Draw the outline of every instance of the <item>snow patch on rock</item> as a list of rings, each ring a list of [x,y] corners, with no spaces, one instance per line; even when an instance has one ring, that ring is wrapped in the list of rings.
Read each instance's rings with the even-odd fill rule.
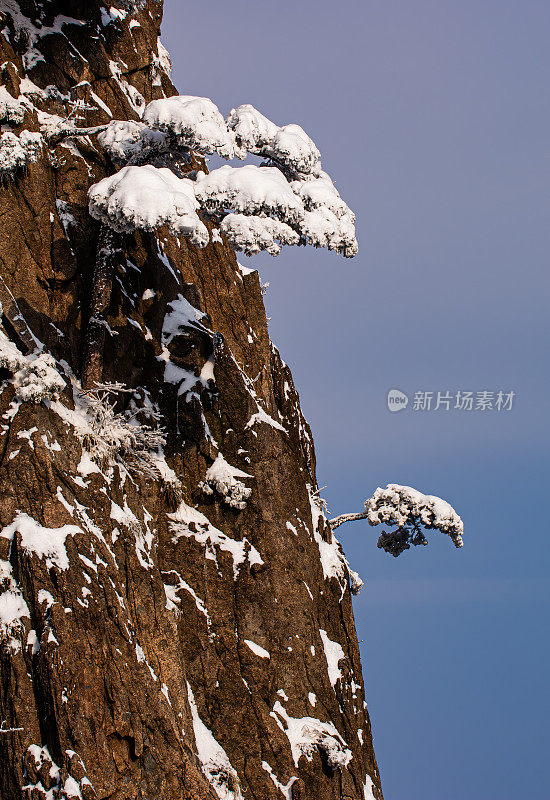
[[[182,502],[176,512],[167,515],[170,521],[169,526],[172,535],[172,539],[175,543],[181,537],[192,538],[198,543],[205,547],[205,557],[217,563],[216,548],[222,551],[230,553],[232,557],[234,578],[238,577],[242,565],[246,562],[250,564],[264,564],[263,560],[257,550],[246,538],[241,541],[234,540],[212,525],[206,516],[199,511]]]
[[[288,433],[287,429],[283,427],[280,423],[275,420],[258,404],[257,405],[258,411],[252,415],[244,428],[253,428],[258,423],[263,423],[283,432]]]
[[[337,681],[342,679],[342,673],[338,665],[339,661],[345,659],[345,654],[340,644],[331,640],[328,636],[325,630],[321,629],[319,631],[323,644],[325,656],[327,662],[328,674],[331,685],[335,688]]]
[[[23,631],[23,618],[30,618],[30,611],[21,591],[13,576],[12,567],[9,561],[0,560],[0,585],[2,589],[0,595],[0,637],[8,639],[10,647],[16,650],[20,648],[19,637]]]
[[[192,716],[193,727],[198,757],[204,774],[214,789],[220,800],[243,800],[238,776],[222,746],[218,743],[209,729],[200,718],[191,686],[187,683],[188,698]]]
[[[311,510],[313,534],[319,548],[321,563],[325,579],[335,578],[339,583],[343,594],[347,588],[348,572],[347,563],[342,551],[340,544],[332,532],[330,536],[330,541],[325,541],[319,531],[321,519],[327,524],[324,509],[324,502],[310,484],[307,484]]]
[[[271,657],[270,653],[262,647],[251,640],[245,638],[244,642],[253,653],[259,657],[263,659],[270,659]]]
[[[202,331],[206,330],[200,321],[206,316],[205,313],[194,307],[179,293],[177,298],[168,304],[169,311],[164,317],[162,333],[162,340],[163,344],[167,345],[172,341],[174,337],[184,332],[185,328],[192,327]]]
[[[365,780],[364,789],[363,787],[364,795],[364,800],[376,800],[375,796],[373,792],[374,783],[369,775],[367,773]]]
[[[262,760],[262,767],[269,775],[271,779],[276,787],[282,794],[287,800],[292,800],[292,793],[291,788],[293,784],[297,779],[296,777],[291,777],[287,784],[282,784],[273,771],[271,767],[268,762]]]
[[[278,700],[271,713],[280,728],[286,735],[289,741],[293,760],[297,768],[301,757],[305,756],[309,762],[320,749],[324,754],[329,766],[333,768],[345,768],[352,759],[352,753],[332,722],[324,722],[310,717],[294,718],[289,715]]]
[[[55,567],[61,570],[66,570],[70,567],[65,545],[66,536],[74,535],[83,532],[77,525],[65,525],[58,528],[49,528],[42,526],[35,520],[25,513],[19,513],[11,524],[3,528],[0,532],[0,536],[11,541],[18,532],[21,536],[20,547],[30,555],[35,555],[40,559],[44,558],[48,569]]]

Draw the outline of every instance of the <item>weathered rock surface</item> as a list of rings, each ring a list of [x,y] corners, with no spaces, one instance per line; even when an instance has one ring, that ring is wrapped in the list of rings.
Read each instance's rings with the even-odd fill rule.
[[[320,800],[382,798],[364,695],[347,564],[323,516],[316,488],[314,446],[289,370],[270,341],[257,272],[239,269],[233,251],[219,238],[200,251],[181,238],[137,234],[124,238],[108,312],[104,381],[122,383],[131,390],[118,395],[117,411],[159,415],[168,440],[155,470],[141,471],[130,455],[91,459],[98,434],[93,399],[78,392],[98,229],[87,210],[87,187],[115,169],[91,137],[44,146],[38,158],[1,185],[0,295],[1,331],[25,356],[41,348],[52,355],[67,387],[58,397],[24,402],[21,375],[5,358],[0,373],[0,795],[3,800],[71,797],[158,800],[225,798]],[[146,101],[175,93],[158,42],[162,2],[129,2],[2,0],[0,7],[2,86],[26,106],[23,121],[3,121],[15,135],[78,117],[80,125],[95,126],[116,119],[137,119]],[[220,481],[218,468],[226,463],[246,474]]]

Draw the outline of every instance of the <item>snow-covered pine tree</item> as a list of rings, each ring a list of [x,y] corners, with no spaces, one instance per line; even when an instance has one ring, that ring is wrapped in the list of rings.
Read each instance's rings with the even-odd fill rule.
[[[354,226],[355,216],[340,196],[331,178],[321,167],[321,155],[313,141],[298,124],[278,126],[249,104],[233,108],[225,120],[211,99],[195,96],[174,96],[152,101],[144,108],[142,121],[116,120],[105,126],[80,129],[72,125],[49,133],[50,142],[96,134],[118,171],[90,187],[90,214],[103,223],[92,292],[92,303],[83,364],[83,385],[88,388],[101,381],[105,321],[101,313],[108,305],[116,250],[113,237],[106,229],[123,234],[137,230],[154,231],[165,224],[173,234],[187,236],[194,245],[204,248],[211,238],[201,215],[207,217],[219,227],[233,248],[251,255],[264,250],[276,257],[284,245],[309,245],[328,248],[350,258],[356,255],[358,249]],[[222,166],[206,174],[204,161],[197,162],[197,156],[215,154],[227,160],[244,159],[250,154],[264,159],[261,165]]]
[[[422,530],[438,530],[450,537],[456,548],[463,547],[463,522],[454,509],[445,501],[433,495],[425,495],[411,487],[389,483],[385,489],[378,488],[370,498],[364,502],[365,510],[361,512],[343,514],[328,521],[333,531],[346,522],[365,519],[373,526],[384,524],[396,528],[389,532],[382,532],[378,540],[378,547],[397,557],[412,545],[427,545],[428,541]]]

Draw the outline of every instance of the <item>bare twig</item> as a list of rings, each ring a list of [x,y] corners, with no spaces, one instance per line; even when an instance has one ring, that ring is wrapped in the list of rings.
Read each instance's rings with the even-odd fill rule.
[[[4,733],[4,734],[16,732],[24,731],[24,727],[10,728],[5,728],[6,720],[2,721],[2,722],[0,726],[0,734]]]

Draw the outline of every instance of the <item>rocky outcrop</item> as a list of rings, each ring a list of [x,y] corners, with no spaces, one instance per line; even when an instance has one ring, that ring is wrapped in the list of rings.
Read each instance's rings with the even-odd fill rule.
[[[0,794],[3,800],[81,798],[169,800],[224,798],[319,800],[382,798],[364,693],[347,562],[324,517],[316,483],[314,446],[289,370],[270,341],[257,272],[242,268],[219,233],[203,251],[169,233],[125,235],[119,242],[112,293],[107,303],[103,382],[112,385],[103,392],[82,393],[80,382],[99,227],[87,212],[88,186],[116,169],[92,137],[58,138],[68,118],[91,128],[115,119],[138,119],[146,101],[175,93],[159,37],[162,3],[1,0],[0,51],[4,132],[19,139],[22,155],[2,171],[0,261],[0,494]],[[29,140],[26,131],[43,136],[38,148]]]

